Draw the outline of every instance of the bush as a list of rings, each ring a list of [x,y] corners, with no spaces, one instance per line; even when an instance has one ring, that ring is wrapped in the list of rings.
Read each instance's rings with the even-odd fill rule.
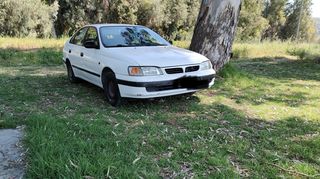
[[[243,58],[248,57],[249,53],[249,51],[247,47],[246,46],[242,46],[244,47],[236,48],[233,50],[233,58]]]
[[[299,58],[297,59],[303,60],[307,59],[308,55],[308,53],[306,49],[300,48],[294,48],[292,49],[288,49],[287,52],[289,55],[296,56]]]
[[[242,76],[244,76],[244,74],[239,71],[241,70],[239,70],[233,65],[229,63],[228,63],[218,72],[218,76],[222,77],[223,78],[238,78]]]
[[[57,3],[52,4],[52,6],[46,5],[43,1],[39,0],[0,0],[0,36],[9,36],[22,37],[26,36],[39,37],[50,37],[53,29],[53,25],[58,7]]]

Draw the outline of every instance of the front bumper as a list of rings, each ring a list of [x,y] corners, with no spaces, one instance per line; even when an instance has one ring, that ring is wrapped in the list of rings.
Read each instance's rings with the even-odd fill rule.
[[[164,81],[148,82],[137,82],[122,80],[118,79],[119,89],[122,97],[133,98],[149,98],[169,96],[188,93],[194,92],[200,89],[210,88],[214,83],[214,75],[198,76],[183,76],[176,79],[168,80]]]

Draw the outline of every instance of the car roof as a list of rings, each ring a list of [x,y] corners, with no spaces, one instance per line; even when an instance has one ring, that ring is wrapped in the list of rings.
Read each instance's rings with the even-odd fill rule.
[[[139,27],[137,26],[141,27],[143,27],[139,25],[125,24],[117,24],[109,23],[111,24],[106,23],[104,24],[93,24],[87,25],[84,27],[89,26],[93,26],[97,28],[104,27],[120,27],[118,26],[123,27],[129,27],[127,26],[135,27]]]

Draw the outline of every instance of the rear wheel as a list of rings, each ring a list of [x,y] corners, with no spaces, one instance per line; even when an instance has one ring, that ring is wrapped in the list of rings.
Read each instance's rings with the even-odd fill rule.
[[[75,83],[79,82],[79,78],[75,77],[72,67],[70,63],[71,62],[68,62],[66,63],[67,69],[68,78],[71,83]]]
[[[103,80],[103,86],[105,95],[107,99],[108,103],[115,107],[120,105],[121,103],[121,97],[117,81],[115,77],[114,73],[110,72],[106,72],[104,75]]]

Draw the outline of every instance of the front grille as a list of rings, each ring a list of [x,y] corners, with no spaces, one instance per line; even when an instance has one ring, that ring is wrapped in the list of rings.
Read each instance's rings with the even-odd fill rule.
[[[183,69],[181,68],[169,68],[164,70],[167,72],[165,73],[170,74],[174,74],[183,73]]]
[[[213,75],[208,77],[203,78],[199,77],[185,77],[174,80],[167,83],[162,84],[158,85],[147,86],[146,89],[149,92],[161,91],[177,89],[183,89],[187,88],[189,90],[195,90],[199,89],[208,88],[209,86],[210,81],[213,79]]]
[[[190,66],[185,69],[185,72],[191,72],[198,71],[200,67],[199,66],[199,65],[195,66]]]

